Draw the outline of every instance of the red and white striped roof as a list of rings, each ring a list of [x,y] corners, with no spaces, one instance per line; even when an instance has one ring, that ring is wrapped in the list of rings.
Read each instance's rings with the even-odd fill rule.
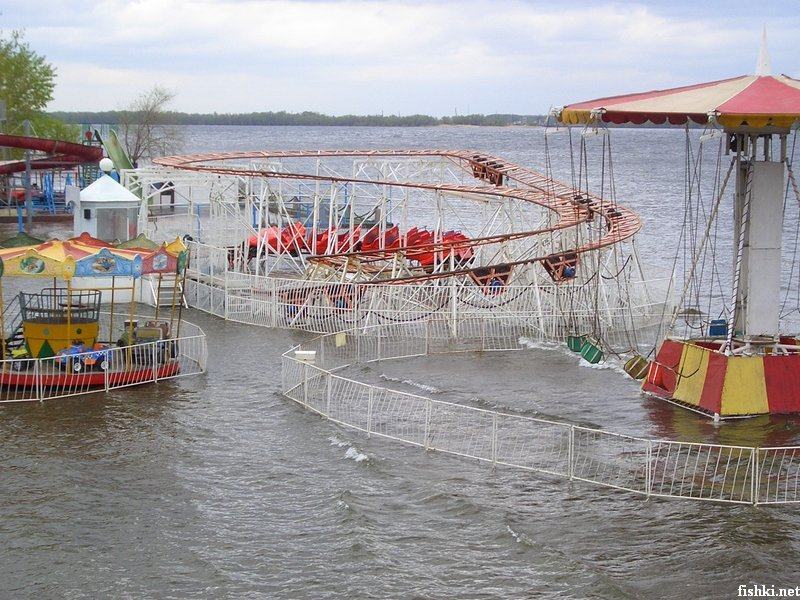
[[[784,75],[776,76],[745,75],[728,79],[664,90],[659,90],[602,98],[568,105],[561,111],[560,120],[568,124],[587,124],[598,116],[605,122],[620,124],[626,123],[641,124],[648,122],[656,124],[668,123],[678,125],[691,121],[701,124],[707,123],[710,115],[714,115],[718,123],[727,129],[745,126],[760,128],[769,126],[788,128],[800,119],[800,81]]]

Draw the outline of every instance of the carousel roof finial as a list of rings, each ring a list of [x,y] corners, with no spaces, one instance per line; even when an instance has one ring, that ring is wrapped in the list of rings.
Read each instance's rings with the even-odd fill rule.
[[[764,25],[762,31],[760,48],[755,73],[758,76],[771,76],[771,61],[767,46],[766,25]]]

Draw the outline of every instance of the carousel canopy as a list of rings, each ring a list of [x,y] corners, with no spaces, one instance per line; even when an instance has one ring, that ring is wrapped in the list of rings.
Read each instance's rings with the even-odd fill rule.
[[[181,273],[188,263],[188,250],[179,238],[169,244],[156,245],[155,249],[151,248],[124,248],[116,247],[83,233],[79,236],[65,240],[53,240],[34,245],[10,248],[0,248],[1,273],[14,276],[71,278],[76,277],[99,277],[122,276],[139,277],[145,274]]]
[[[706,124],[712,114],[721,126],[731,129],[741,127],[761,128],[771,126],[781,128],[789,128],[800,119],[800,81],[787,76],[747,75],[729,79],[663,90],[657,90],[603,98],[567,105],[561,110],[560,121],[569,124],[587,124],[597,116],[604,122],[619,124],[668,123],[677,125],[692,121],[699,124]]]
[[[0,241],[0,248],[12,248],[35,245],[43,243],[45,240],[31,236],[24,232],[19,232],[15,235]]]

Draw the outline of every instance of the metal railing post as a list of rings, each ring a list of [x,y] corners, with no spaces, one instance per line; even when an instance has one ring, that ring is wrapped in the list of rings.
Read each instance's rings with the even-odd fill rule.
[[[646,496],[649,500],[651,494],[653,474],[652,476],[652,440],[648,440],[646,450],[646,467],[645,476]]]
[[[331,377],[331,373],[326,372],[326,408],[325,413],[326,417],[330,417],[331,393],[331,385],[332,381]]]
[[[224,319],[228,321],[228,313],[229,315],[228,306],[229,302],[228,289],[228,270],[227,265],[224,272],[223,287],[223,299]]]
[[[371,437],[372,423],[372,415],[374,396],[374,388],[370,385],[368,392],[368,399],[367,422],[367,437],[370,438]]]
[[[568,445],[568,474],[569,480],[573,480],[574,476],[574,454],[575,456],[574,447],[575,436],[574,433],[574,426],[570,426],[569,430]]]
[[[758,461],[758,447],[756,447],[751,450],[752,463],[751,482],[751,499],[754,506],[758,506],[758,496],[760,481],[760,475]]]
[[[36,359],[34,361],[34,375],[36,390],[36,399],[43,402],[41,375],[40,360]]]
[[[426,319],[425,324],[425,356],[429,355],[430,350],[429,348],[430,326],[430,321]]]
[[[108,392],[110,388],[110,383],[109,374],[111,370],[112,366],[112,358],[114,354],[114,349],[110,349],[112,350],[107,351],[105,361],[106,367],[104,371],[104,388],[105,392]]]
[[[302,370],[303,395],[303,405],[305,409],[308,405],[308,364],[304,362]]]
[[[152,363],[153,381],[156,382],[158,381],[158,371],[157,352],[157,348],[158,342],[153,342],[152,347]]]
[[[497,412],[492,412],[492,428],[491,451],[491,457],[493,468],[496,467],[497,456],[498,428],[498,416]]]
[[[430,441],[430,425],[432,410],[432,401],[429,399],[427,399],[426,408],[425,424],[424,433],[424,446],[425,450],[431,450]]]

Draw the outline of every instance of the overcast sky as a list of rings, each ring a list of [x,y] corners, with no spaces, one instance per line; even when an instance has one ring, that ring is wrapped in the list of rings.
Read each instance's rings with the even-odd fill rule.
[[[800,76],[800,0],[769,1],[675,0],[626,3],[501,0],[444,0],[439,2],[186,0],[22,0],[0,3],[3,30],[24,28],[29,42],[58,68],[58,81],[51,109],[97,110],[121,108],[136,94],[158,82],[177,93],[173,108],[193,112],[293,111],[314,110],[333,114],[364,113],[449,115],[470,112],[543,113],[551,106],[605,95],[681,85],[754,72],[761,27],[766,23],[774,72]]]

